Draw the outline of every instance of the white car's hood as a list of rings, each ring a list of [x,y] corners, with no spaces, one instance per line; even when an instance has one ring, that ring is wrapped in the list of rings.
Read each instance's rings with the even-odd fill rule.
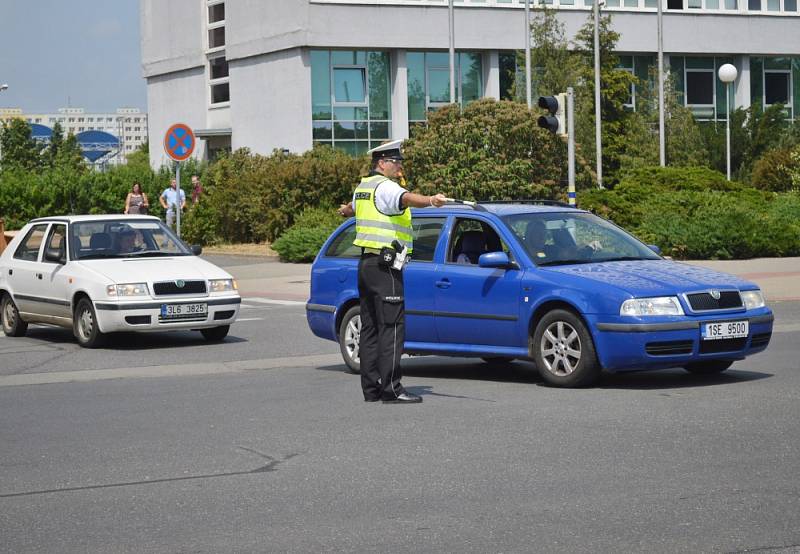
[[[104,276],[114,283],[154,282],[176,280],[222,279],[231,278],[231,275],[215,265],[196,256],[177,256],[173,257],[109,259],[103,259],[79,261],[81,265]]]

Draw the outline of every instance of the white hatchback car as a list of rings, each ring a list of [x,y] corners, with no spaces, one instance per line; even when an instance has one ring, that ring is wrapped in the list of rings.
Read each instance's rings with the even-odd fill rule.
[[[17,235],[0,257],[0,315],[3,332],[8,336],[24,336],[30,322],[71,328],[81,346],[93,347],[99,344],[106,333],[125,331],[199,330],[208,341],[223,340],[238,315],[241,300],[236,281],[225,271],[198,257],[199,247],[190,248],[156,217],[132,215],[51,216],[32,220]]]

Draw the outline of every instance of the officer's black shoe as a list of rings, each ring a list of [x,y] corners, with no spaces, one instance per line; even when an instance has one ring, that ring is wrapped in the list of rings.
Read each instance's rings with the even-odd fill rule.
[[[421,396],[416,395],[406,392],[405,392],[392,396],[384,396],[382,403],[399,403],[403,404],[416,403],[421,403],[423,400]]]

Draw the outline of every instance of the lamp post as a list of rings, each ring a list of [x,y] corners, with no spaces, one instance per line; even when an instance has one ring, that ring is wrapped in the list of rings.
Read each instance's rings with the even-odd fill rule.
[[[448,5],[449,37],[449,58],[450,104],[455,103],[456,99],[455,76],[455,50],[454,27],[454,9],[453,0],[449,0]]]
[[[525,67],[526,89],[526,96],[528,109],[530,110],[532,106],[531,77],[531,46],[530,13],[530,0],[525,0],[525,34],[526,38],[525,43]]]
[[[726,86],[726,109],[727,113],[726,122],[726,133],[727,171],[727,180],[731,181],[731,157],[730,134],[730,102],[731,96],[730,91],[731,85],[737,77],[738,73],[736,67],[731,64],[723,64],[718,71],[718,77]]]
[[[595,120],[597,179],[599,188],[603,190],[602,163],[602,146],[601,123],[600,86],[600,58],[599,35],[599,13],[601,1],[604,5],[605,0],[593,0],[594,29],[594,71],[595,93]]]

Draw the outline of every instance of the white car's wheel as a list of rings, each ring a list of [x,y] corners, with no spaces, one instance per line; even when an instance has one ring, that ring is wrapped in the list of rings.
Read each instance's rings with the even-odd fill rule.
[[[3,294],[0,304],[0,317],[2,320],[2,328],[5,335],[13,337],[20,337],[25,335],[27,330],[28,324],[21,319],[18,310],[9,294]]]
[[[210,342],[215,342],[222,341],[227,335],[230,329],[230,325],[226,325],[222,326],[216,327],[211,328],[201,329],[201,333],[206,340]]]
[[[350,371],[354,373],[360,373],[360,336],[361,328],[360,307],[357,305],[350,308],[345,314],[340,325],[339,336],[340,349],[343,358]]]
[[[73,316],[73,332],[80,345],[87,348],[95,348],[101,344],[105,336],[100,330],[97,322],[96,313],[90,298],[83,297],[78,303]]]

